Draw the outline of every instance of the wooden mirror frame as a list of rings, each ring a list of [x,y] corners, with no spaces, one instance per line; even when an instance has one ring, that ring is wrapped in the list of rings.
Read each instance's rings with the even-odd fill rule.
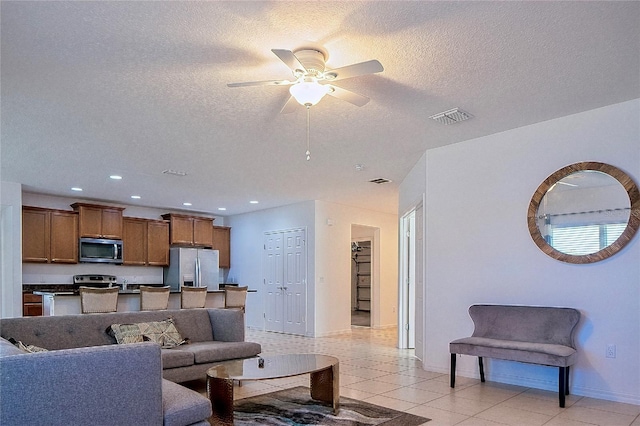
[[[617,253],[631,241],[640,226],[640,192],[637,186],[630,176],[616,167],[607,164],[596,162],[580,162],[565,167],[551,174],[536,190],[529,205],[527,217],[529,231],[535,244],[546,254],[553,258],[567,263],[582,264],[598,262],[612,256]],[[603,172],[617,180],[627,192],[630,202],[630,213],[628,222],[624,231],[614,243],[595,253],[582,255],[572,255],[561,252],[549,245],[541,233],[536,220],[539,206],[543,198],[551,187],[562,179],[573,173],[586,170]]]

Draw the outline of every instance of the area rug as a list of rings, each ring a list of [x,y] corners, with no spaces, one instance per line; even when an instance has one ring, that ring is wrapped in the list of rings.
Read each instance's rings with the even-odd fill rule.
[[[333,414],[332,408],[328,405],[311,399],[309,389],[302,386],[235,401],[234,408],[234,425],[285,425],[289,426],[308,425],[372,425],[395,426],[417,426],[429,421],[429,419],[345,397],[340,397],[340,409],[337,415]]]

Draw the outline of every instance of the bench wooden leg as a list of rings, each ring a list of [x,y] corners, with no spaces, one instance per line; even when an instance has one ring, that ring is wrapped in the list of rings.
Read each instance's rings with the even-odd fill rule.
[[[478,357],[479,369],[480,374],[481,382],[485,382],[484,370],[483,363],[483,359],[482,357]]]
[[[559,395],[559,406],[564,409],[565,405],[565,398],[566,392],[568,387],[566,382],[567,376],[567,372],[566,367],[559,367],[559,387],[558,391]]]
[[[455,353],[451,353],[451,359],[450,378],[450,387],[453,388],[455,387],[455,379],[456,359],[456,355]]]

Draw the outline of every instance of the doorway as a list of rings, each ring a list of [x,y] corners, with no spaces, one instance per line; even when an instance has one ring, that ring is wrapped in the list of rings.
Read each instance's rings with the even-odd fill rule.
[[[352,241],[351,248],[351,287],[352,299],[351,326],[371,327],[371,308],[372,282],[371,277],[372,247],[370,239],[365,241]]]
[[[374,226],[351,224],[351,248],[350,252],[351,276],[351,326],[376,327],[381,320],[375,315],[379,315],[377,308],[379,302],[377,298],[379,293],[379,253],[380,229]]]
[[[399,289],[399,323],[398,344],[400,348],[415,348],[416,358],[423,359],[423,321],[424,315],[423,302],[424,298],[423,277],[423,204],[419,203],[401,218],[400,229],[400,266]]]

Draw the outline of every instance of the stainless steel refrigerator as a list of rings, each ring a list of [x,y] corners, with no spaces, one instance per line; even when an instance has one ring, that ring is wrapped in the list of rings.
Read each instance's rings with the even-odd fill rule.
[[[218,250],[192,248],[170,248],[170,266],[164,268],[164,285],[169,285],[172,290],[180,290],[181,286],[185,286],[206,287],[210,290],[219,290],[219,254]]]

